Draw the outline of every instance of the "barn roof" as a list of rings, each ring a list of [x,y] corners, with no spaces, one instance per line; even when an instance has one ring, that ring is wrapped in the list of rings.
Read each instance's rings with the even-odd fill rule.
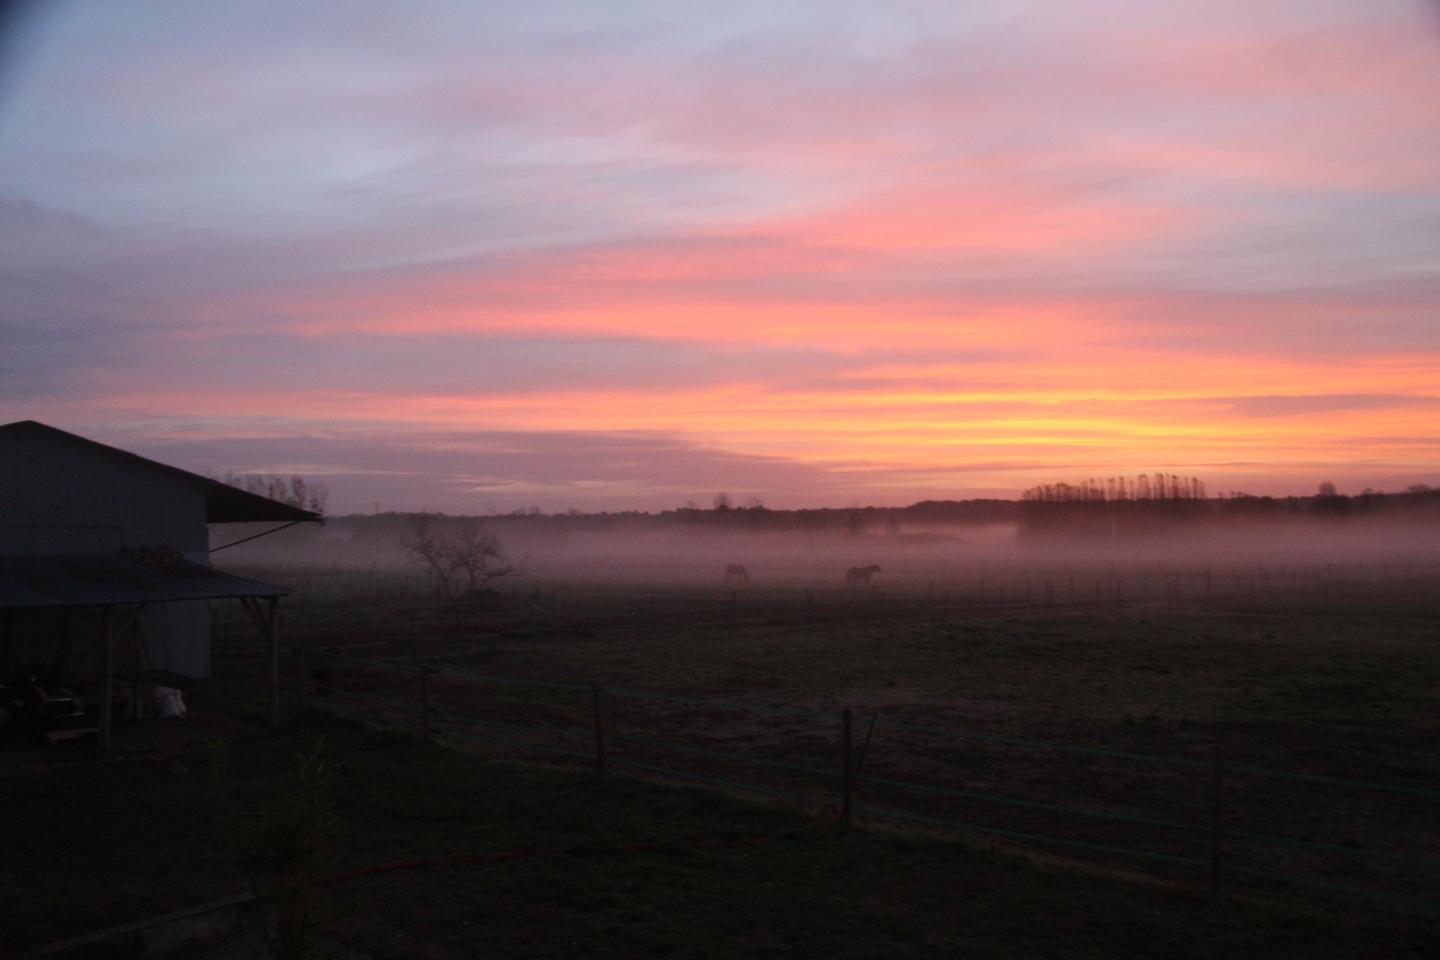
[[[149,562],[122,555],[67,557],[0,557],[0,609],[120,604],[249,597],[277,597],[292,592],[280,586],[227,574],[203,565],[183,560]]]
[[[110,456],[182,479],[202,489],[206,496],[206,523],[222,523],[276,521],[296,522],[320,520],[319,514],[239,489],[228,484],[165,464],[34,421],[29,420],[0,425],[0,440],[9,437],[20,439],[30,436],[54,438],[86,447]]]

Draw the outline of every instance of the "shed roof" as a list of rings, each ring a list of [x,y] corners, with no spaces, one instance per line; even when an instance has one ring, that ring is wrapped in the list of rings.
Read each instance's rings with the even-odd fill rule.
[[[48,557],[0,557],[0,609],[97,605],[252,597],[275,597],[287,595],[292,591],[280,586],[227,574],[204,565],[182,560],[147,562],[123,555]]]
[[[203,489],[206,502],[206,523],[225,523],[263,521],[319,521],[320,514],[241,490],[228,484],[122,450],[28,419],[0,426],[0,440],[10,437],[23,439],[28,436],[56,438],[66,442],[83,445],[93,450],[181,478]]]

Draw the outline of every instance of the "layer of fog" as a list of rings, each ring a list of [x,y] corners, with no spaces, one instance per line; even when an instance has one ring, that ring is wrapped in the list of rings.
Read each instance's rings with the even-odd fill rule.
[[[752,585],[842,585],[847,567],[880,565],[879,581],[895,588],[1006,573],[1064,574],[1106,569],[1186,571],[1212,570],[1217,575],[1268,568],[1382,567],[1440,561],[1440,540],[1432,523],[1392,518],[1276,519],[1195,527],[1147,537],[1040,538],[1025,534],[1014,524],[931,527],[892,526],[877,531],[716,529],[639,520],[563,522],[558,518],[506,517],[472,519],[498,538],[507,556],[520,563],[520,578],[549,582],[571,580],[659,585],[685,583],[721,584],[728,564],[744,565]],[[212,553],[212,562],[220,568],[320,568],[420,574],[405,517],[335,517],[322,525],[301,525]],[[258,524],[213,527],[212,549],[265,529]],[[461,519],[439,520],[440,531],[458,529]]]

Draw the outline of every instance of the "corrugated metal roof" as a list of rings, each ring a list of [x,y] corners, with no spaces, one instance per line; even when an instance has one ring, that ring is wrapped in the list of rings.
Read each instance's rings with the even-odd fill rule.
[[[18,437],[40,434],[82,444],[119,458],[180,477],[202,488],[206,498],[206,523],[284,521],[320,521],[320,514],[277,501],[233,487],[225,483],[156,461],[34,421],[19,421],[0,426],[0,433]]]
[[[183,560],[144,562],[124,555],[67,557],[0,557],[0,608],[54,607],[249,597],[276,597],[290,594],[287,588],[221,572],[207,566]]]

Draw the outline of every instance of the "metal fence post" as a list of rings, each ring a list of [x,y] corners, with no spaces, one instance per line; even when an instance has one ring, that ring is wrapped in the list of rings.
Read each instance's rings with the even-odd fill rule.
[[[597,771],[604,772],[606,765],[606,758],[604,728],[601,706],[601,687],[596,683],[592,688],[592,703]]]
[[[852,764],[852,711],[846,708],[842,713],[842,732],[841,783],[842,801],[840,818],[842,830],[848,830],[851,822],[854,771]]]
[[[299,686],[297,696],[297,701],[303,701],[307,693],[307,639],[302,636],[299,642],[297,652]]]
[[[1219,756],[1214,760],[1211,803],[1211,833],[1209,879],[1209,893],[1214,896],[1219,893],[1222,855],[1223,817],[1223,794],[1225,775],[1225,761],[1223,756]]]

